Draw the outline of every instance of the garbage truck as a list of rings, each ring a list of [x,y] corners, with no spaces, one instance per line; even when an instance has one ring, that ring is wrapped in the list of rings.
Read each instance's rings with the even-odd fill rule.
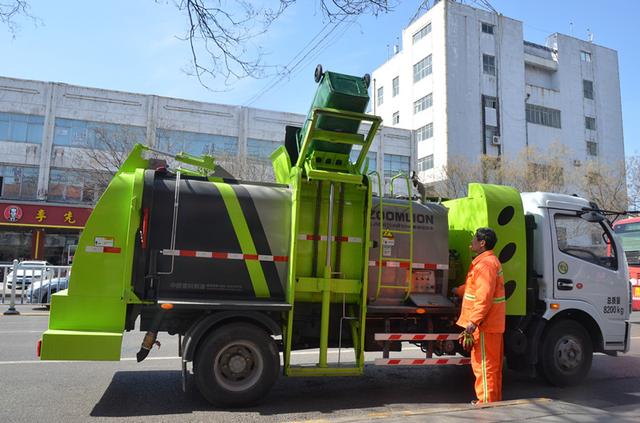
[[[557,386],[579,383],[588,373],[594,352],[612,355],[629,350],[630,285],[622,243],[596,205],[578,197],[549,193],[521,193],[508,186],[471,183],[466,197],[444,201],[419,201],[412,198],[409,178],[401,174],[387,179],[368,169],[366,155],[382,119],[367,113],[369,79],[327,71],[316,69],[317,92],[303,127],[286,126],[284,144],[271,154],[275,183],[249,182],[230,178],[217,168],[213,157],[179,154],[162,162],[154,149],[136,144],[95,206],[76,248],[68,289],[53,295],[48,328],[37,345],[41,360],[120,360],[123,332],[139,329],[145,336],[137,356],[139,362],[149,354],[160,332],[178,336],[184,385],[188,377],[207,400],[217,406],[244,406],[258,401],[268,393],[278,377],[357,376],[365,371],[365,352],[377,352],[373,366],[429,366],[469,364],[469,357],[456,341],[461,329],[455,325],[460,305],[449,293],[463,282],[472,257],[468,245],[477,227],[493,227],[499,238],[494,250],[503,266],[507,307],[505,351],[509,367],[542,376]],[[421,347],[416,358],[404,358],[397,355],[408,342]],[[308,363],[293,362],[292,351],[311,349]],[[349,355],[350,360],[328,360],[330,347]],[[387,183],[391,195],[382,194]]]

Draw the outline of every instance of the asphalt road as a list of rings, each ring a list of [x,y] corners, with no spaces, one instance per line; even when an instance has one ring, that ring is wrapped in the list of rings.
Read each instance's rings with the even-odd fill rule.
[[[35,355],[35,345],[47,323],[47,315],[0,316],[0,421],[5,422],[115,420],[138,421],[296,421],[307,420],[366,421],[376,419],[388,421],[422,421],[427,414],[440,413],[438,421],[470,420],[468,401],[473,397],[473,379],[469,367],[382,368],[367,365],[364,377],[346,378],[280,378],[273,390],[261,405],[244,410],[215,410],[193,389],[186,393],[182,393],[176,337],[161,336],[162,348],[153,351],[145,362],[138,364],[134,358],[142,338],[140,333],[126,333],[123,344],[123,360],[119,362],[39,362]],[[504,400],[519,400],[544,397],[588,407],[572,421],[598,421],[614,418],[640,421],[640,312],[633,315],[632,349],[628,354],[615,357],[596,354],[590,375],[581,386],[562,389],[551,387],[542,381],[507,371],[504,377]],[[544,421],[562,421],[564,417],[555,414],[550,402],[535,401],[525,406],[548,417]],[[316,351],[303,351],[294,356],[299,363],[315,357]],[[418,356],[418,351],[411,349],[402,353],[406,356]],[[484,414],[482,420],[496,420],[498,415]],[[25,306],[20,311],[33,313],[32,309]],[[520,420],[524,415],[516,415],[514,420]],[[330,358],[337,360],[335,351]]]

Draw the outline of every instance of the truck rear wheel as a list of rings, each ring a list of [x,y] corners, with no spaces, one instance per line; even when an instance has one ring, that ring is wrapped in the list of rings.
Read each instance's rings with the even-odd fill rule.
[[[589,335],[582,325],[574,321],[566,320],[556,323],[549,329],[543,341],[540,362],[538,367],[542,372],[543,376],[552,384],[556,386],[567,386],[577,384],[587,375],[591,367],[593,352],[593,346]]]
[[[280,370],[280,363],[278,350],[274,340],[263,330],[255,326],[244,323],[236,323],[215,330],[198,348],[194,362],[194,372],[196,384],[199,390],[208,401],[216,406],[233,407],[245,406],[256,402],[266,395],[276,381]]]

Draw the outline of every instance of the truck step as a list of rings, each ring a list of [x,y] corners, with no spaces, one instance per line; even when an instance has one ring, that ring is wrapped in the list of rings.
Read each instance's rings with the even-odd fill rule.
[[[451,358],[414,358],[392,359],[376,359],[373,365],[380,366],[413,366],[436,365],[466,365],[470,364],[471,360],[470,358],[462,357],[453,357]]]
[[[424,333],[376,333],[373,338],[377,341],[436,341],[457,340],[460,334],[446,334]]]

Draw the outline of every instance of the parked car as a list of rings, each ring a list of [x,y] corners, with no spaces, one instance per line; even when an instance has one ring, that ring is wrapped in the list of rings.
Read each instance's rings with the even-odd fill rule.
[[[53,278],[53,270],[50,268],[51,264],[46,261],[21,261],[18,267],[17,273],[13,270],[8,274],[5,282],[8,289],[12,288],[12,284],[15,278],[16,284],[16,288],[27,288],[34,281],[39,281]]]
[[[50,303],[50,295],[51,295],[57,292],[68,288],[69,275],[58,277],[33,282],[29,290],[29,299],[31,303]]]

